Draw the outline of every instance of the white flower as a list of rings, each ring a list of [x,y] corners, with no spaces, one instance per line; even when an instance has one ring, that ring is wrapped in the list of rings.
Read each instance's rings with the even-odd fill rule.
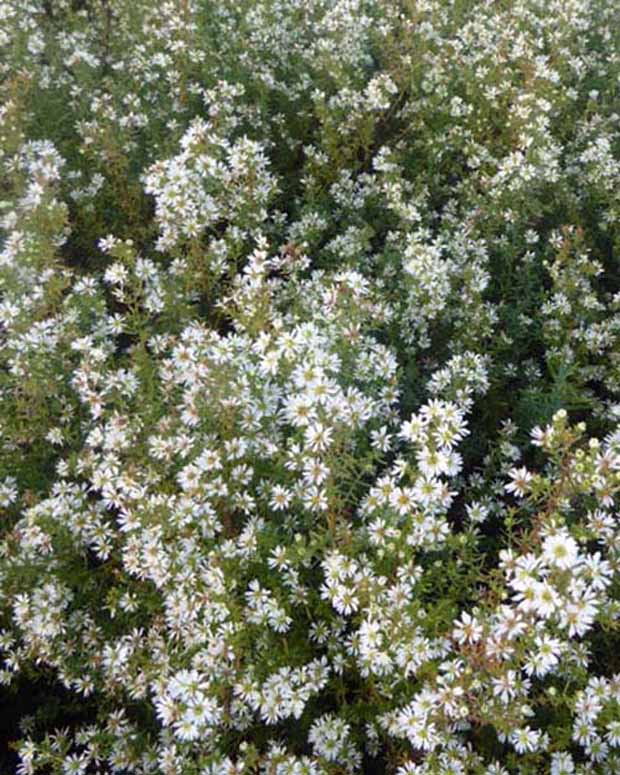
[[[538,649],[525,664],[524,669],[528,675],[534,674],[539,677],[546,675],[558,664],[560,655],[563,650],[563,646],[562,642],[545,634],[545,636],[536,636],[535,642]]]
[[[129,275],[127,268],[119,262],[115,262],[104,272],[104,281],[109,284],[114,285],[125,285]]]
[[[550,775],[572,775],[575,770],[575,765],[570,753],[566,752],[559,752],[552,754],[551,763],[551,771]]]
[[[410,420],[404,422],[399,433],[399,436],[406,441],[415,442],[423,440],[427,423],[419,416],[413,414]]]
[[[527,726],[520,729],[513,731],[510,736],[510,740],[515,749],[519,753],[527,753],[536,751],[538,749],[541,739],[541,732],[538,730],[534,730]]]
[[[270,502],[269,504],[271,508],[277,511],[284,510],[289,506],[292,498],[292,494],[287,489],[280,485],[276,484],[272,489]]]
[[[488,515],[490,509],[485,505],[479,501],[475,501],[470,504],[466,505],[466,511],[468,516],[472,523],[477,524],[484,522]]]
[[[560,608],[560,626],[568,628],[569,637],[584,635],[593,624],[598,608],[598,604],[595,598],[589,597],[582,597],[574,601],[569,602]]]
[[[575,567],[580,561],[578,544],[571,536],[564,532],[548,536],[544,541],[542,546],[544,559],[548,564],[559,568],[565,570]]]
[[[415,508],[416,502],[413,491],[409,488],[404,488],[396,487],[393,491],[390,498],[391,505],[392,505],[399,515],[404,516],[411,512]]]
[[[497,678],[492,678],[493,694],[500,699],[502,703],[507,704],[509,700],[517,696],[518,690],[517,675],[515,670],[508,670],[506,673]]]
[[[616,746],[620,746],[620,721],[610,721],[607,726],[607,732],[605,737],[609,745]]]
[[[355,590],[341,584],[336,587],[332,599],[332,604],[336,611],[342,615],[347,616],[355,612],[359,609],[359,602]]]
[[[483,630],[482,626],[475,617],[472,617],[468,612],[463,612],[460,620],[457,624],[452,633],[453,638],[460,644],[465,643],[472,644],[480,640]]]
[[[530,483],[533,478],[532,474],[524,467],[518,469],[516,468],[511,469],[508,473],[512,480],[511,482],[504,487],[505,491],[509,493],[513,493],[518,497],[522,497],[530,490]]]
[[[560,605],[561,601],[557,592],[547,581],[539,583],[535,583],[534,590],[535,595],[533,603],[534,603],[533,609],[536,613],[544,618],[548,618],[552,616]]]
[[[333,429],[318,422],[314,422],[306,428],[305,432],[307,445],[314,452],[323,452],[331,445]]]
[[[578,719],[573,728],[573,740],[583,746],[585,746],[595,739],[596,731],[592,723],[583,719]]]

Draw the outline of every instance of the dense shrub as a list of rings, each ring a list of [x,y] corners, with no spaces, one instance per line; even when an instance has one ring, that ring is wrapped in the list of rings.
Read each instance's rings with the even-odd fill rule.
[[[4,759],[6,772],[318,775],[353,773],[611,773],[620,771],[620,279],[620,6],[608,0],[120,0],[2,0],[0,142],[0,677],[16,761]]]

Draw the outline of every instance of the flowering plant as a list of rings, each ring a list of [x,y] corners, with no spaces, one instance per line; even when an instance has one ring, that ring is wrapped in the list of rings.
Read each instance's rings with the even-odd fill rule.
[[[263,775],[612,773],[620,770],[620,358],[620,289],[615,259],[620,249],[619,8],[605,0],[402,0],[169,0],[2,0],[0,138],[0,689],[9,712],[0,770],[30,773],[161,773],[165,775]]]

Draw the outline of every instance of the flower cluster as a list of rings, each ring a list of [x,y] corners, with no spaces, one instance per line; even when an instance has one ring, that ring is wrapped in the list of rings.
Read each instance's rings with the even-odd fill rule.
[[[620,766],[620,524],[620,287],[614,258],[620,249],[619,8],[606,0],[529,0],[393,3],[382,0],[56,0],[3,0],[0,38],[0,685],[12,747],[0,755],[0,772],[195,775],[338,775],[380,771],[397,775],[618,772]]]

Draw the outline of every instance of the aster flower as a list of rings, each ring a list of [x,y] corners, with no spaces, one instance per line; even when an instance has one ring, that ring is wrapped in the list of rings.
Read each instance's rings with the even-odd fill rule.
[[[512,481],[504,487],[505,491],[521,498],[525,496],[529,492],[533,475],[524,467],[519,468],[512,468],[508,473]]]

